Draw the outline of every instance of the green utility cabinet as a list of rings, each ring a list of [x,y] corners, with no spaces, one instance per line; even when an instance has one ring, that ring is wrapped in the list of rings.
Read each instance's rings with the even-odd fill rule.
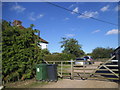
[[[47,81],[48,77],[47,72],[47,64],[37,64],[36,67],[36,80],[41,81]]]

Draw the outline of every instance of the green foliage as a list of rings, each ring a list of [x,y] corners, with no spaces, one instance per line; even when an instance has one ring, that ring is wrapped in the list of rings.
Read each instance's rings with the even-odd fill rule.
[[[43,49],[41,50],[42,54],[43,55],[50,55],[51,54],[48,49]]]
[[[75,59],[77,57],[71,54],[61,53],[55,53],[57,54],[47,55],[46,55],[44,59],[47,61],[61,61]]]
[[[111,57],[111,53],[115,50],[112,48],[106,48],[98,47],[93,50],[91,55],[92,55],[94,59],[101,58],[110,58]]]
[[[64,40],[59,43],[63,44],[61,46],[61,48],[65,49],[62,51],[63,53],[72,54],[76,56],[76,57],[80,57],[80,56],[84,55],[84,51],[80,49],[83,47],[77,43],[79,42],[75,39],[71,38],[66,39],[68,38],[61,38]]]
[[[42,54],[39,52],[41,52],[40,47],[39,49],[35,43],[36,40],[37,42],[37,38],[34,33],[37,31],[33,30],[31,29],[33,28],[28,28],[20,29],[20,28],[15,26],[11,26],[7,21],[3,21],[2,24],[2,40],[3,38],[2,45],[2,61],[3,81],[7,82],[10,81],[15,81],[20,79],[23,80],[27,78],[31,78],[34,77],[35,73],[35,66],[36,64],[41,62],[40,59],[42,58]]]
[[[30,27],[32,30],[35,25],[34,24],[30,24]]]

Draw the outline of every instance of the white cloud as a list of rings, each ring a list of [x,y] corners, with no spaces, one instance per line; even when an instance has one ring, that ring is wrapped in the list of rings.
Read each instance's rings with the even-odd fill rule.
[[[32,17],[30,17],[28,18],[32,21],[35,21],[36,19]]]
[[[80,18],[87,18],[94,17],[99,14],[98,13],[97,11],[93,12],[89,11],[86,11],[82,13],[83,14],[77,17]]]
[[[25,11],[27,9],[25,8],[24,7],[17,4],[13,6],[12,5],[11,10],[13,10],[19,13]]]
[[[78,13],[78,9],[80,8],[77,7],[72,10],[74,11],[70,13],[72,14],[76,13],[74,12]]]
[[[110,6],[108,5],[103,7],[100,9],[102,12],[108,11],[108,10]]]
[[[120,33],[120,31],[117,30],[119,29],[111,29],[113,30],[109,30],[106,34],[107,35],[118,34],[119,31]]]
[[[76,35],[74,34],[65,34],[65,36],[70,37],[74,37]]]
[[[36,17],[34,17],[34,12],[32,12],[31,14],[30,12],[29,18],[30,20],[35,21],[36,19]]]
[[[96,33],[100,32],[100,30],[96,30],[91,33]]]
[[[29,18],[30,20],[35,21],[38,19],[42,18],[44,15],[42,14],[35,15],[35,13],[33,11],[31,14],[30,12]]]
[[[67,17],[63,20],[69,20],[71,18],[67,18]]]
[[[38,19],[43,17],[44,15],[43,14],[39,14],[37,17]]]
[[[116,11],[120,11],[120,5],[119,5],[115,7],[114,10]]]
[[[73,4],[68,7],[69,8],[71,8],[75,5]]]

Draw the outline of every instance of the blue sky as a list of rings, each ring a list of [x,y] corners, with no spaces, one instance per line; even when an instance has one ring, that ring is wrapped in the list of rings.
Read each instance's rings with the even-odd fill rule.
[[[78,43],[82,45],[82,49],[87,53],[91,53],[90,52],[97,47],[107,47],[116,48],[118,45],[118,28],[117,26],[106,23],[105,23],[91,19],[90,17],[92,17],[103,20],[113,23],[118,24],[118,12],[117,3],[109,2],[63,2],[59,2],[53,3],[74,11],[75,12],[71,12],[65,10],[51,5],[47,3],[41,2],[8,2],[4,2],[2,6],[2,18],[5,20],[13,22],[15,20],[20,20],[24,23],[21,24],[25,27],[29,27],[31,23],[35,25],[34,29],[36,29],[40,30],[41,33],[40,34],[41,37],[49,42],[48,48],[50,51],[51,52],[61,52],[62,50],[60,47],[61,44],[59,43],[62,39],[60,38],[65,37],[70,38],[74,38],[80,42]],[[80,12],[81,13],[87,16],[87,17],[73,13],[76,12]]]

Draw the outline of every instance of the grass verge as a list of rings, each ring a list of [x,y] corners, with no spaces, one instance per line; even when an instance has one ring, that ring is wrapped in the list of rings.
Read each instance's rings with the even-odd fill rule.
[[[44,85],[48,84],[48,82],[47,81],[43,82],[41,81],[37,81],[34,79],[29,79],[31,80],[19,81],[11,83],[8,83],[4,85],[6,89],[7,88],[34,88],[38,86],[41,87]]]

